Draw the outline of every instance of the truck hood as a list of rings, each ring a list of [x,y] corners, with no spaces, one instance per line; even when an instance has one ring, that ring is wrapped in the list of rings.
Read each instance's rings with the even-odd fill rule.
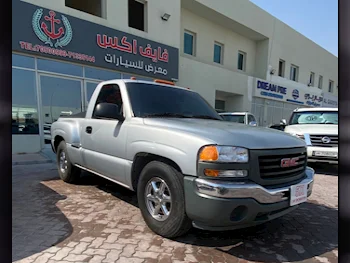
[[[268,128],[258,127],[252,127],[244,124],[240,124],[231,122],[199,119],[185,119],[163,118],[144,118],[144,124],[155,128],[180,132],[191,134],[196,137],[200,137],[208,140],[208,144],[229,145],[248,148],[249,149],[273,149],[280,148],[305,147],[306,145],[304,141],[287,133]]]
[[[290,125],[285,127],[285,132],[289,133],[300,134],[304,134],[323,135],[338,135],[338,125],[330,124],[299,124],[297,125]]]

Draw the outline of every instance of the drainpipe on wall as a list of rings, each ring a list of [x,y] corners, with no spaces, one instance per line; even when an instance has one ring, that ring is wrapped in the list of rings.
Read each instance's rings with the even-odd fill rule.
[[[271,64],[271,57],[273,46],[275,35],[275,30],[277,18],[274,18],[273,23],[273,30],[271,39],[271,43],[269,52],[268,61],[268,65],[267,80],[272,81],[272,74],[270,73],[273,68]]]

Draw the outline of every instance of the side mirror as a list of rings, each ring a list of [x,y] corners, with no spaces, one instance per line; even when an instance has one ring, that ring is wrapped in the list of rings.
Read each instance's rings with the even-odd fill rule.
[[[248,125],[253,126],[257,126],[257,122],[256,121],[252,121],[248,123],[250,124]]]
[[[279,122],[283,125],[286,125],[287,123],[286,119],[283,119]]]
[[[270,125],[269,128],[278,130],[283,131],[284,131],[285,127],[285,125],[283,124],[272,124],[274,125]]]
[[[120,111],[118,105],[110,103],[99,103],[96,107],[93,115],[94,117],[104,119],[113,119],[121,121],[125,120],[124,119],[124,117],[119,113]]]

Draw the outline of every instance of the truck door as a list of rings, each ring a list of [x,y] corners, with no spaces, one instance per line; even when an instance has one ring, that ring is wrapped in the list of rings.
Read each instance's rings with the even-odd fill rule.
[[[125,183],[125,165],[127,165],[125,148],[126,144],[126,128],[122,121],[96,118],[93,112],[91,118],[87,117],[82,126],[82,142],[84,166],[89,169],[102,175],[108,177],[121,183]],[[123,102],[119,86],[116,84],[109,84],[103,86],[101,89],[95,104],[94,108],[100,103],[116,103],[123,114]]]

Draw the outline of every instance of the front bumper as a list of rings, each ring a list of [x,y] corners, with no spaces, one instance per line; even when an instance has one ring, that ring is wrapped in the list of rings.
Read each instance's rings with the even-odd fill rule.
[[[308,163],[323,163],[338,164],[338,147],[323,147],[311,146],[307,146]],[[323,156],[316,156],[315,153],[317,152],[321,153],[325,153]],[[335,157],[331,156],[327,156],[326,153],[331,153],[336,154],[336,156]]]
[[[197,178],[186,176],[185,182],[186,214],[192,219],[194,227],[210,230],[222,230],[237,229],[252,226],[266,222],[281,216],[297,208],[297,206],[289,206],[290,188],[291,185],[278,188],[266,188],[254,183],[237,183],[225,181],[211,180]],[[311,196],[314,179],[314,170],[310,168],[306,168],[306,177],[298,183],[308,184],[308,196]]]

